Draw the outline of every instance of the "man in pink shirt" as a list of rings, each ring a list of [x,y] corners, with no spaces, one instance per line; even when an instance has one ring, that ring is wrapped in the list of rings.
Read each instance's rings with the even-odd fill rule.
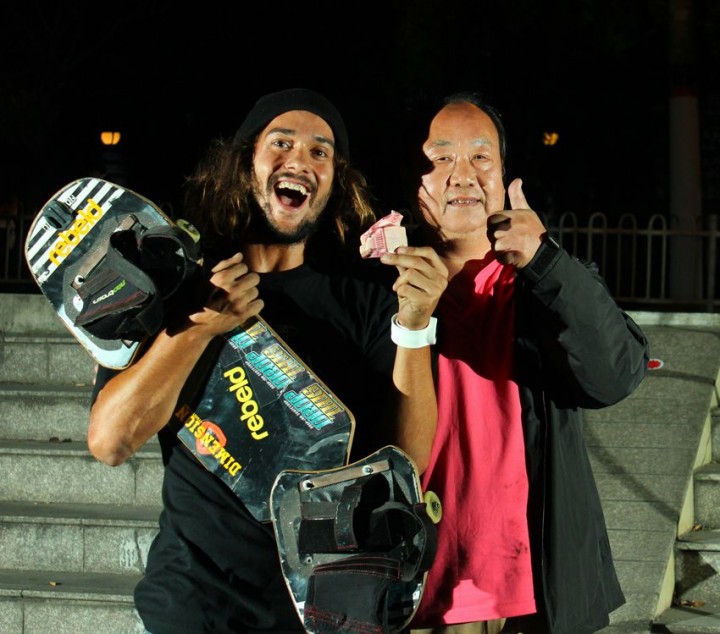
[[[422,147],[422,167],[417,165],[410,193],[419,230],[409,236],[411,244],[433,245],[448,269],[450,282],[438,305],[437,384],[439,411],[438,427],[422,485],[440,496],[444,514],[438,526],[438,552],[412,626],[427,632],[589,634],[609,624],[609,614],[625,602],[615,571],[601,505],[583,439],[581,408],[602,408],[630,395],[645,375],[648,358],[647,342],[641,330],[615,303],[593,264],[579,262],[556,243],[526,200],[520,179],[513,180],[506,189],[504,181],[505,132],[499,115],[474,94],[451,95],[426,119],[415,149]],[[395,254],[388,254],[382,261],[392,265]]]

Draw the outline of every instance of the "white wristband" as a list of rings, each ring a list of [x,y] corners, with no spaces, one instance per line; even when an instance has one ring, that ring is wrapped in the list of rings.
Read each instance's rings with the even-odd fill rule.
[[[437,319],[431,316],[428,326],[420,330],[410,330],[400,325],[397,321],[398,314],[396,313],[391,320],[391,339],[397,345],[402,347],[415,349],[435,344],[436,340]]]

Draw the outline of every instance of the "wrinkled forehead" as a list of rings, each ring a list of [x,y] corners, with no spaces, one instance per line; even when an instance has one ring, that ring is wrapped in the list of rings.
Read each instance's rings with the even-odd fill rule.
[[[500,149],[499,134],[491,118],[484,112],[472,104],[466,103],[458,103],[445,106],[433,118],[429,127],[428,135],[422,148],[426,154],[445,150],[462,151],[471,151],[479,149],[496,151],[499,155]]]

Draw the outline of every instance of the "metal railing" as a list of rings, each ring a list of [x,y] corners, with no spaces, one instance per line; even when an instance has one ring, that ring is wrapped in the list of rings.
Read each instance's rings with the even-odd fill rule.
[[[20,214],[0,218],[0,270],[0,280],[3,290],[10,291],[14,288],[23,289],[30,288],[33,283],[25,261],[24,252],[24,240],[34,216],[26,214]]]
[[[717,242],[720,237],[717,216],[710,215],[705,218],[706,228],[693,230],[672,228],[665,216],[654,214],[642,227],[631,213],[622,215],[615,226],[609,226],[606,215],[600,212],[592,214],[584,225],[580,224],[575,214],[566,211],[549,229],[565,249],[579,258],[596,262],[614,297],[620,304],[640,309],[681,309],[714,313],[720,306],[719,291],[717,287],[718,273]]]
[[[592,214],[583,225],[573,212],[565,212],[556,222],[550,223],[549,230],[563,247],[578,258],[596,262],[614,297],[622,306],[638,310],[684,310],[698,312],[717,312],[720,308],[717,244],[720,234],[716,215],[706,217],[706,228],[692,231],[671,228],[665,216],[654,214],[642,227],[631,213],[620,216],[617,226],[609,226],[607,216],[600,212]],[[0,290],[30,292],[37,290],[28,270],[24,256],[24,240],[35,216],[20,214],[10,217],[0,217]],[[682,288],[682,300],[677,293],[678,283]],[[696,291],[688,296],[688,286],[692,286]]]

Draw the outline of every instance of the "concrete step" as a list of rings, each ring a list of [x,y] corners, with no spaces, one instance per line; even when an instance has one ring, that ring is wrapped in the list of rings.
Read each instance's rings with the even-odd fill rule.
[[[693,530],[680,534],[676,540],[674,549],[675,581],[673,603],[668,609],[654,619],[650,631],[654,633],[677,634],[720,634],[720,529],[704,527],[699,521]],[[720,481],[717,477],[717,465],[709,464],[696,468],[694,478],[695,517],[702,516],[711,517],[715,511],[707,506],[720,495]],[[717,441],[713,436],[713,444]]]
[[[716,596],[714,602],[679,603],[674,605],[653,620],[649,632],[656,634],[720,634],[720,602]]]
[[[641,619],[639,620],[629,620],[607,626],[607,627],[597,631],[597,634],[648,634],[650,625],[647,619]]]
[[[72,385],[91,385],[95,370],[95,362],[82,346],[69,333],[51,334],[18,334],[0,330],[0,382],[34,383],[40,386],[61,384]]]
[[[134,507],[159,510],[162,467],[158,446],[149,444],[125,465],[113,469],[92,459],[85,444],[86,413],[80,393],[91,385],[94,364],[81,345],[72,338],[41,295],[0,297],[0,374],[0,382],[15,383],[15,392],[0,393],[0,425],[0,469],[4,481],[0,491],[0,633],[143,633],[132,604],[132,591],[142,569],[157,520],[134,515]],[[600,488],[619,575],[629,603],[615,612],[603,634],[646,634],[657,611],[670,604],[674,580],[674,546],[681,509],[692,507],[692,475],[699,453],[712,460],[710,453],[698,450],[711,436],[704,431],[709,407],[717,420],[717,365],[719,340],[715,331],[680,328],[647,329],[655,351],[664,361],[664,368],[651,374],[633,396],[613,407],[586,413],[588,445]],[[720,628],[691,630],[671,613],[666,620],[677,628],[652,631],[720,632]],[[38,402],[51,395],[57,405],[46,407]],[[37,427],[24,434],[22,425]],[[657,627],[670,627],[657,620]]]
[[[0,472],[4,475],[0,492],[0,632],[11,634],[98,634],[142,634],[145,630],[135,611],[132,591],[143,573],[150,545],[157,532],[161,502],[162,462],[157,438],[152,439],[128,462],[114,469],[92,458],[85,442],[95,362],[58,319],[44,295],[23,295],[0,294]]]
[[[51,439],[83,441],[87,438],[88,417],[91,398],[91,389],[90,385],[28,384],[0,383],[0,437],[9,440],[28,440],[47,441]]]
[[[95,362],[83,347],[71,334],[56,314],[48,301],[40,294],[0,294],[0,382],[76,385],[91,385],[95,370]]]
[[[720,462],[712,462],[699,467],[694,471],[694,488],[695,522],[706,528],[720,528]]]
[[[49,302],[38,289],[37,293],[18,294],[14,293],[0,293],[0,333],[48,334],[53,333],[59,335],[68,334],[68,330],[57,315]]]
[[[693,528],[679,534],[674,547],[675,578],[673,602],[671,607],[654,620],[652,632],[666,632],[680,634],[720,633],[720,464],[717,459],[720,452],[720,409],[714,406],[710,411],[709,447],[705,454],[706,458],[713,461],[698,466],[693,470],[692,506]]]
[[[133,604],[133,590],[141,575],[124,575],[77,573],[47,570],[33,571],[0,570],[0,632],[11,634],[85,634],[111,633],[116,634],[141,634],[145,631]]]
[[[117,467],[110,467],[96,460],[89,452],[85,442],[48,442],[7,440],[1,439],[0,444],[0,471],[3,475],[3,485],[0,489],[0,501],[50,502],[69,504],[118,504],[156,506],[161,504],[160,492],[163,468],[160,450],[158,444],[147,444],[124,464]]]
[[[675,548],[676,583],[675,588],[676,599],[692,602],[698,601],[709,602],[720,599],[720,529],[702,529],[683,534],[678,537]]]
[[[76,573],[84,572],[139,575],[144,572],[149,547],[158,529],[159,507],[95,504],[72,504],[13,502],[0,502],[0,569],[61,570]]]
[[[65,441],[85,441],[87,437],[87,429],[92,387],[88,385],[51,385],[41,386],[29,384],[0,383],[0,437],[10,440]],[[153,437],[147,443],[157,444],[157,438]]]

